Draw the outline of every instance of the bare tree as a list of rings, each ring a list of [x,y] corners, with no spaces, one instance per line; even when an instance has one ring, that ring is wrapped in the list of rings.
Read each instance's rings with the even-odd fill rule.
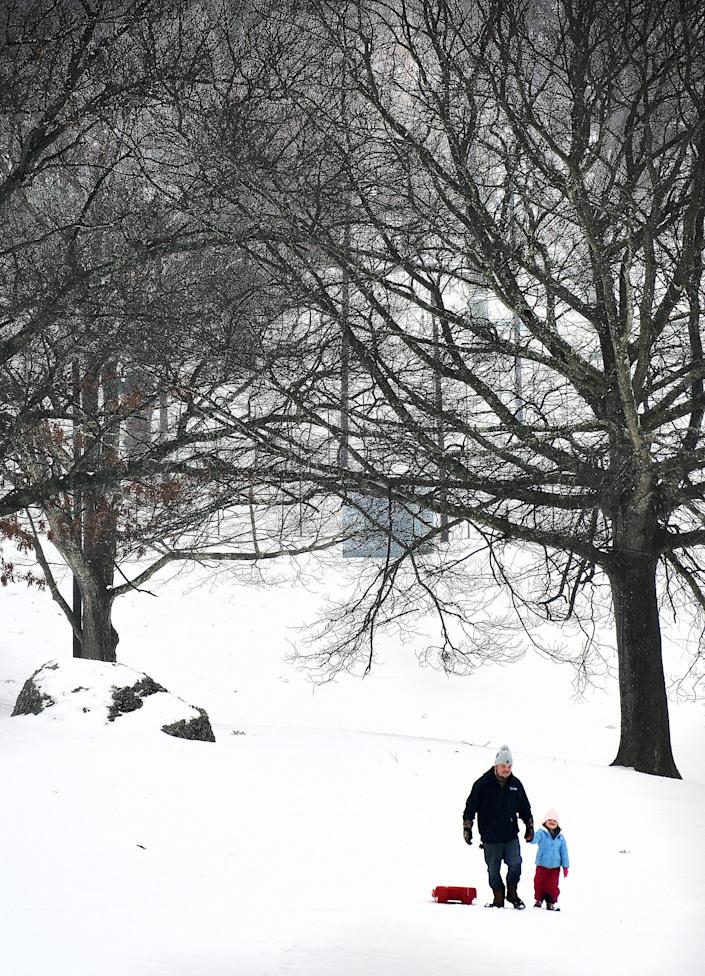
[[[7,8],[4,65],[8,75],[8,167],[0,201],[6,212],[0,376],[4,396],[2,477],[4,534],[31,542],[51,590],[74,629],[76,655],[114,661],[118,636],[112,625],[113,600],[128,588],[139,587],[168,562],[190,558],[212,562],[257,562],[330,544],[320,534],[303,541],[283,514],[316,494],[302,485],[300,472],[258,464],[255,430],[273,406],[260,379],[261,363],[284,365],[291,356],[291,338],[282,333],[281,310],[285,295],[248,263],[238,244],[259,231],[223,196],[213,199],[210,106],[223,103],[229,128],[241,135],[239,170],[259,151],[249,118],[251,100],[263,103],[272,52],[256,50],[259,36],[245,28],[257,21],[249,5],[123,2]],[[71,605],[63,596],[46,549],[46,533],[72,572],[76,588]],[[132,557],[152,560],[132,576],[120,563]],[[162,423],[153,437],[150,418],[158,404]],[[227,403],[227,427],[217,417]]]
[[[261,565],[272,559],[326,549],[337,541],[333,504],[316,484],[303,484],[298,466],[274,465],[268,455],[257,457],[257,427],[272,425],[271,411],[280,407],[268,394],[267,371],[281,369],[291,355],[289,336],[282,334],[281,318],[269,319],[271,308],[257,299],[260,288],[268,295],[268,288],[219,259],[216,265],[220,289],[214,293],[202,254],[193,266],[179,258],[161,266],[157,294],[146,288],[149,317],[138,313],[137,288],[131,287],[129,315],[113,302],[110,316],[122,322],[122,342],[107,321],[77,366],[78,396],[71,382],[57,383],[48,398],[56,413],[27,429],[15,453],[17,466],[30,483],[47,483],[47,472],[102,472],[107,480],[75,492],[54,492],[23,515],[4,521],[6,531],[30,546],[52,594],[74,630],[77,656],[114,662],[119,638],[111,620],[114,601],[126,592],[144,590],[150,578],[170,564],[187,560],[207,565]],[[145,420],[161,397],[161,390],[168,394],[166,431],[147,430]],[[70,570],[80,597],[69,604],[54,566],[56,553]],[[138,367],[150,380],[138,390],[121,388],[120,377]],[[135,416],[140,424],[139,452],[135,450]],[[305,532],[300,526],[302,505],[309,513]],[[67,422],[69,398],[75,415]],[[135,342],[134,329],[141,331],[141,342]]]
[[[81,3],[77,0],[59,4],[41,1],[35,4],[5,3],[0,12],[0,214],[0,460],[0,512],[7,515],[72,483],[74,472],[49,473],[47,483],[27,483],[16,466],[13,452],[27,428],[53,413],[46,400],[73,356],[91,345],[91,332],[100,327],[89,312],[110,301],[116,282],[130,269],[155,260],[155,250],[137,233],[146,226],[141,214],[148,202],[142,197],[123,199],[106,220],[104,193],[119,174],[124,180],[130,159],[134,160],[135,117],[162,102],[165,79],[185,79],[195,67],[166,42],[178,38],[183,4],[176,0]]]
[[[345,60],[349,97],[341,120],[325,68],[288,90],[310,129],[289,145],[285,165],[250,190],[285,228],[261,256],[316,313],[323,345],[342,329],[359,382],[349,390],[348,472],[336,471],[341,491],[375,495],[474,527],[489,549],[493,571],[527,607],[554,620],[582,616],[598,601],[601,581],[608,582],[615,623],[621,707],[621,740],[615,763],[664,776],[678,776],[671,749],[659,616],[659,585],[683,586],[690,599],[705,607],[699,549],[705,540],[703,521],[703,362],[701,332],[703,220],[705,212],[705,26],[699,4],[638,2],[619,9],[598,0],[463,3],[458,0],[413,0],[400,4],[361,0],[346,4],[312,3],[316,38]],[[302,425],[319,432],[322,450],[298,455],[301,464],[325,480],[334,477],[326,439],[340,442],[343,433],[330,417],[331,368],[315,371],[308,359],[287,391]],[[533,595],[518,586],[511,560],[519,547],[540,555]],[[382,604],[399,562],[391,559],[372,601]],[[479,314],[471,299],[479,281],[487,287],[489,314]],[[347,210],[326,175],[337,173],[347,192]],[[296,452],[272,427],[271,449]],[[462,652],[449,636],[444,645],[446,660]],[[417,543],[407,547],[406,559],[418,559]],[[428,538],[442,531],[429,517]],[[319,153],[312,179],[311,146]]]

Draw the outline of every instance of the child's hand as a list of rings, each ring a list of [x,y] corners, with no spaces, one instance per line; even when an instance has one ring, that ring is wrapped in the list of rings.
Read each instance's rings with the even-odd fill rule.
[[[569,873],[569,869],[566,867],[564,867],[563,870],[563,876],[566,877],[567,877]]]

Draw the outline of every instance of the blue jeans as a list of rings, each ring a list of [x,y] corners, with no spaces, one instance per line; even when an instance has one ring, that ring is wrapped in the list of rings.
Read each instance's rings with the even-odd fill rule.
[[[503,860],[507,866],[507,884],[517,886],[521,875],[521,856],[519,838],[505,843],[490,843],[484,842],[484,856],[488,870],[489,884],[493,891],[504,887],[500,873],[500,868]]]

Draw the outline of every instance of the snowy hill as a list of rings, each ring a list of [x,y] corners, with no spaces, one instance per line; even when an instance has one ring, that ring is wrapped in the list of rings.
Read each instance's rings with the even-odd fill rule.
[[[70,656],[70,634],[47,595],[12,587],[1,594],[4,626],[0,641],[0,837],[2,841],[2,971],[10,976],[432,976],[551,976],[697,974],[703,973],[705,884],[705,760],[703,703],[677,705],[672,711],[674,749],[684,781],[664,780],[608,767],[617,746],[618,712],[614,689],[572,702],[569,671],[532,656],[509,668],[488,668],[467,679],[452,679],[417,664],[409,648],[389,642],[381,668],[363,681],[349,676],[316,688],[286,660],[290,625],[312,618],[316,597],[299,587],[262,589],[227,583],[197,589],[194,576],[187,576],[117,608],[120,662],[150,674],[176,694],[208,710],[217,740],[214,745],[89,725],[78,715],[49,723],[33,716],[9,717],[23,680],[48,659]],[[483,909],[489,893],[481,850],[462,843],[461,811],[473,780],[491,765],[495,749],[507,740],[538,820],[548,806],[558,807],[571,855],[571,875],[561,883],[561,913]],[[430,893],[437,884],[473,885],[479,892],[474,906],[434,904]],[[535,849],[521,843],[525,863],[519,892],[530,905]]]

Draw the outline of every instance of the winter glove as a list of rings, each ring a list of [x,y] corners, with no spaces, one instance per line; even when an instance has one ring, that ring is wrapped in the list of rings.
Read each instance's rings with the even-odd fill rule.
[[[534,830],[533,821],[529,821],[526,825],[526,828],[524,837],[526,842],[532,842],[534,838]]]
[[[464,820],[463,823],[463,836],[465,841],[468,845],[472,845],[472,821]]]
[[[568,876],[569,872],[569,871],[568,867],[564,867],[563,870],[563,876],[566,877]]]

